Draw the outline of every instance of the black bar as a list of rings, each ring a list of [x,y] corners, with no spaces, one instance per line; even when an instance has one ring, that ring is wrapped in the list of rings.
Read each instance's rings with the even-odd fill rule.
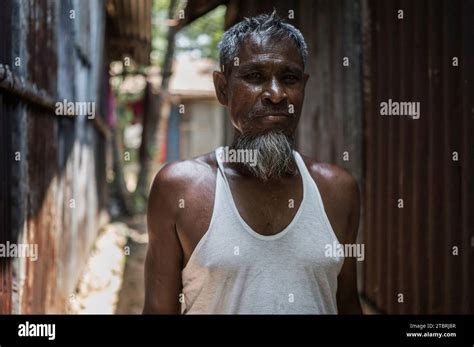
[[[269,316],[260,315],[246,316],[191,316],[92,315],[2,315],[0,319],[0,343],[2,347],[17,344],[89,344],[93,343],[108,344],[124,344],[137,345],[151,343],[156,344],[160,343],[225,344],[233,343],[288,344],[364,344],[427,345],[470,346],[474,345],[474,316],[462,315],[405,315],[383,316],[379,315],[365,316],[307,316],[303,315]],[[30,324],[55,324],[54,340],[47,338],[53,334],[45,333],[43,337],[19,336],[20,324],[24,324],[22,332],[35,333]],[[456,337],[408,337],[406,333],[455,333]],[[413,325],[410,329],[410,324],[424,326],[423,330]],[[440,324],[456,325],[449,328]]]

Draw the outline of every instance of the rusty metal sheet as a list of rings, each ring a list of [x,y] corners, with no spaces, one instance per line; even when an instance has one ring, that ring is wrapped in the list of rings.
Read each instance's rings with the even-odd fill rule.
[[[367,252],[363,288],[364,296],[382,313],[472,313],[473,254],[468,225],[472,225],[472,194],[472,156],[466,155],[454,162],[453,151],[467,152],[472,146],[472,101],[473,85],[465,79],[472,70],[472,36],[466,23],[473,21],[472,1],[399,1],[381,2],[368,0],[365,13],[368,29],[364,31],[365,39],[364,60],[369,59],[370,63],[364,65],[366,80],[364,111],[366,128],[365,151],[365,169],[364,236]],[[418,120],[386,119],[379,115],[378,104],[388,99],[420,102],[421,116]],[[452,63],[453,57],[459,57],[464,63],[455,68]],[[403,197],[404,209],[398,209],[395,201]],[[401,8],[404,12],[404,19],[397,19],[397,13]],[[403,294],[403,303],[397,302],[397,294]],[[453,255],[455,245],[458,249],[458,255]]]
[[[97,103],[97,108],[103,115],[105,95],[94,88],[106,75],[102,69],[102,50],[105,16],[91,16],[90,12],[76,9],[81,30],[76,31],[67,17],[57,15],[71,9],[72,1],[56,2],[43,0],[33,1],[15,1],[7,0],[0,16],[0,46],[0,64],[9,64],[15,84],[8,83],[0,89],[0,133],[9,135],[0,137],[2,144],[0,178],[2,199],[0,241],[25,242],[38,247],[38,259],[34,262],[24,258],[10,258],[0,264],[0,312],[5,313],[56,313],[64,312],[69,296],[74,290],[78,277],[89,255],[90,248],[99,229],[98,219],[107,206],[106,195],[105,154],[107,138],[99,135],[99,131],[106,135],[107,129],[101,118],[88,122],[83,119],[63,118],[54,114],[54,102],[60,96],[72,101],[92,100]],[[87,7],[96,14],[103,10],[103,4],[92,0]],[[20,53],[23,66],[14,66],[10,61]],[[91,52],[91,60],[87,61],[80,55],[85,52]],[[12,25],[5,17],[19,19],[19,23]],[[21,152],[21,160],[16,161],[12,153]],[[71,199],[75,200],[75,208],[71,207]],[[95,175],[94,185],[88,184]],[[20,36],[24,40],[10,41]],[[99,17],[99,22],[90,20]]]
[[[12,208],[9,199],[11,193],[12,177],[9,167],[11,148],[11,124],[10,120],[6,115],[9,108],[7,104],[7,96],[0,95],[0,147],[2,150],[0,152],[0,243],[5,243],[11,239],[11,214]],[[11,263],[8,258],[0,257],[0,314],[11,313]],[[11,63],[11,39],[8,35],[8,29],[11,24],[11,17],[7,15],[11,10],[11,1],[6,1],[3,5],[2,11],[0,11],[0,61]]]

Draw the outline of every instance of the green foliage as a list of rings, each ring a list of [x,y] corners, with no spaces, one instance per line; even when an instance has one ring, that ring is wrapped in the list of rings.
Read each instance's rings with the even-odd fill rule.
[[[132,195],[132,209],[134,214],[144,213],[146,212],[147,202],[147,198],[142,196],[139,192],[134,192],[136,193]]]
[[[167,45],[167,37],[168,27],[167,23],[168,17],[169,0],[154,0],[152,10],[152,46],[151,61],[152,65],[157,65],[161,66],[163,61]]]
[[[217,45],[224,31],[224,23],[226,6],[222,5],[216,8],[205,15],[197,19],[178,33],[177,40],[177,52],[191,52],[203,58],[211,58],[217,61],[219,56]]]
[[[178,33],[176,39],[176,53],[191,53],[202,58],[211,58],[217,61],[219,56],[217,45],[224,31],[224,22],[226,7],[223,4],[212,11],[197,19]],[[152,64],[162,66],[167,45],[168,21],[168,12],[170,0],[154,0],[153,4],[152,25],[152,47],[151,60]],[[185,9],[185,1],[179,1],[178,9]]]

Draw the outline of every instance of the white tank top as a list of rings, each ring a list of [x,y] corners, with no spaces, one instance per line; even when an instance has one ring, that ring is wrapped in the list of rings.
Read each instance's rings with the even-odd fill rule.
[[[185,314],[337,314],[336,294],[337,288],[337,278],[344,261],[343,256],[327,256],[327,247],[333,247],[339,243],[327,217],[319,191],[300,155],[294,150],[295,159],[303,182],[303,199],[294,218],[284,230],[275,235],[265,236],[254,231],[241,217],[234,202],[221,160],[222,147],[216,149],[218,168],[213,212],[209,228],[197,245],[182,272],[182,281],[184,298],[181,311]]]

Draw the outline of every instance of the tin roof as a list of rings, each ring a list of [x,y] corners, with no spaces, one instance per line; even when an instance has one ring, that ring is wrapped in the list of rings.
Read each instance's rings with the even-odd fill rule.
[[[128,55],[131,58],[137,63],[143,65],[149,65],[150,61],[151,43],[151,26],[152,4],[152,0],[107,0],[106,5],[107,22],[106,31],[106,43],[108,60],[121,60]]]

